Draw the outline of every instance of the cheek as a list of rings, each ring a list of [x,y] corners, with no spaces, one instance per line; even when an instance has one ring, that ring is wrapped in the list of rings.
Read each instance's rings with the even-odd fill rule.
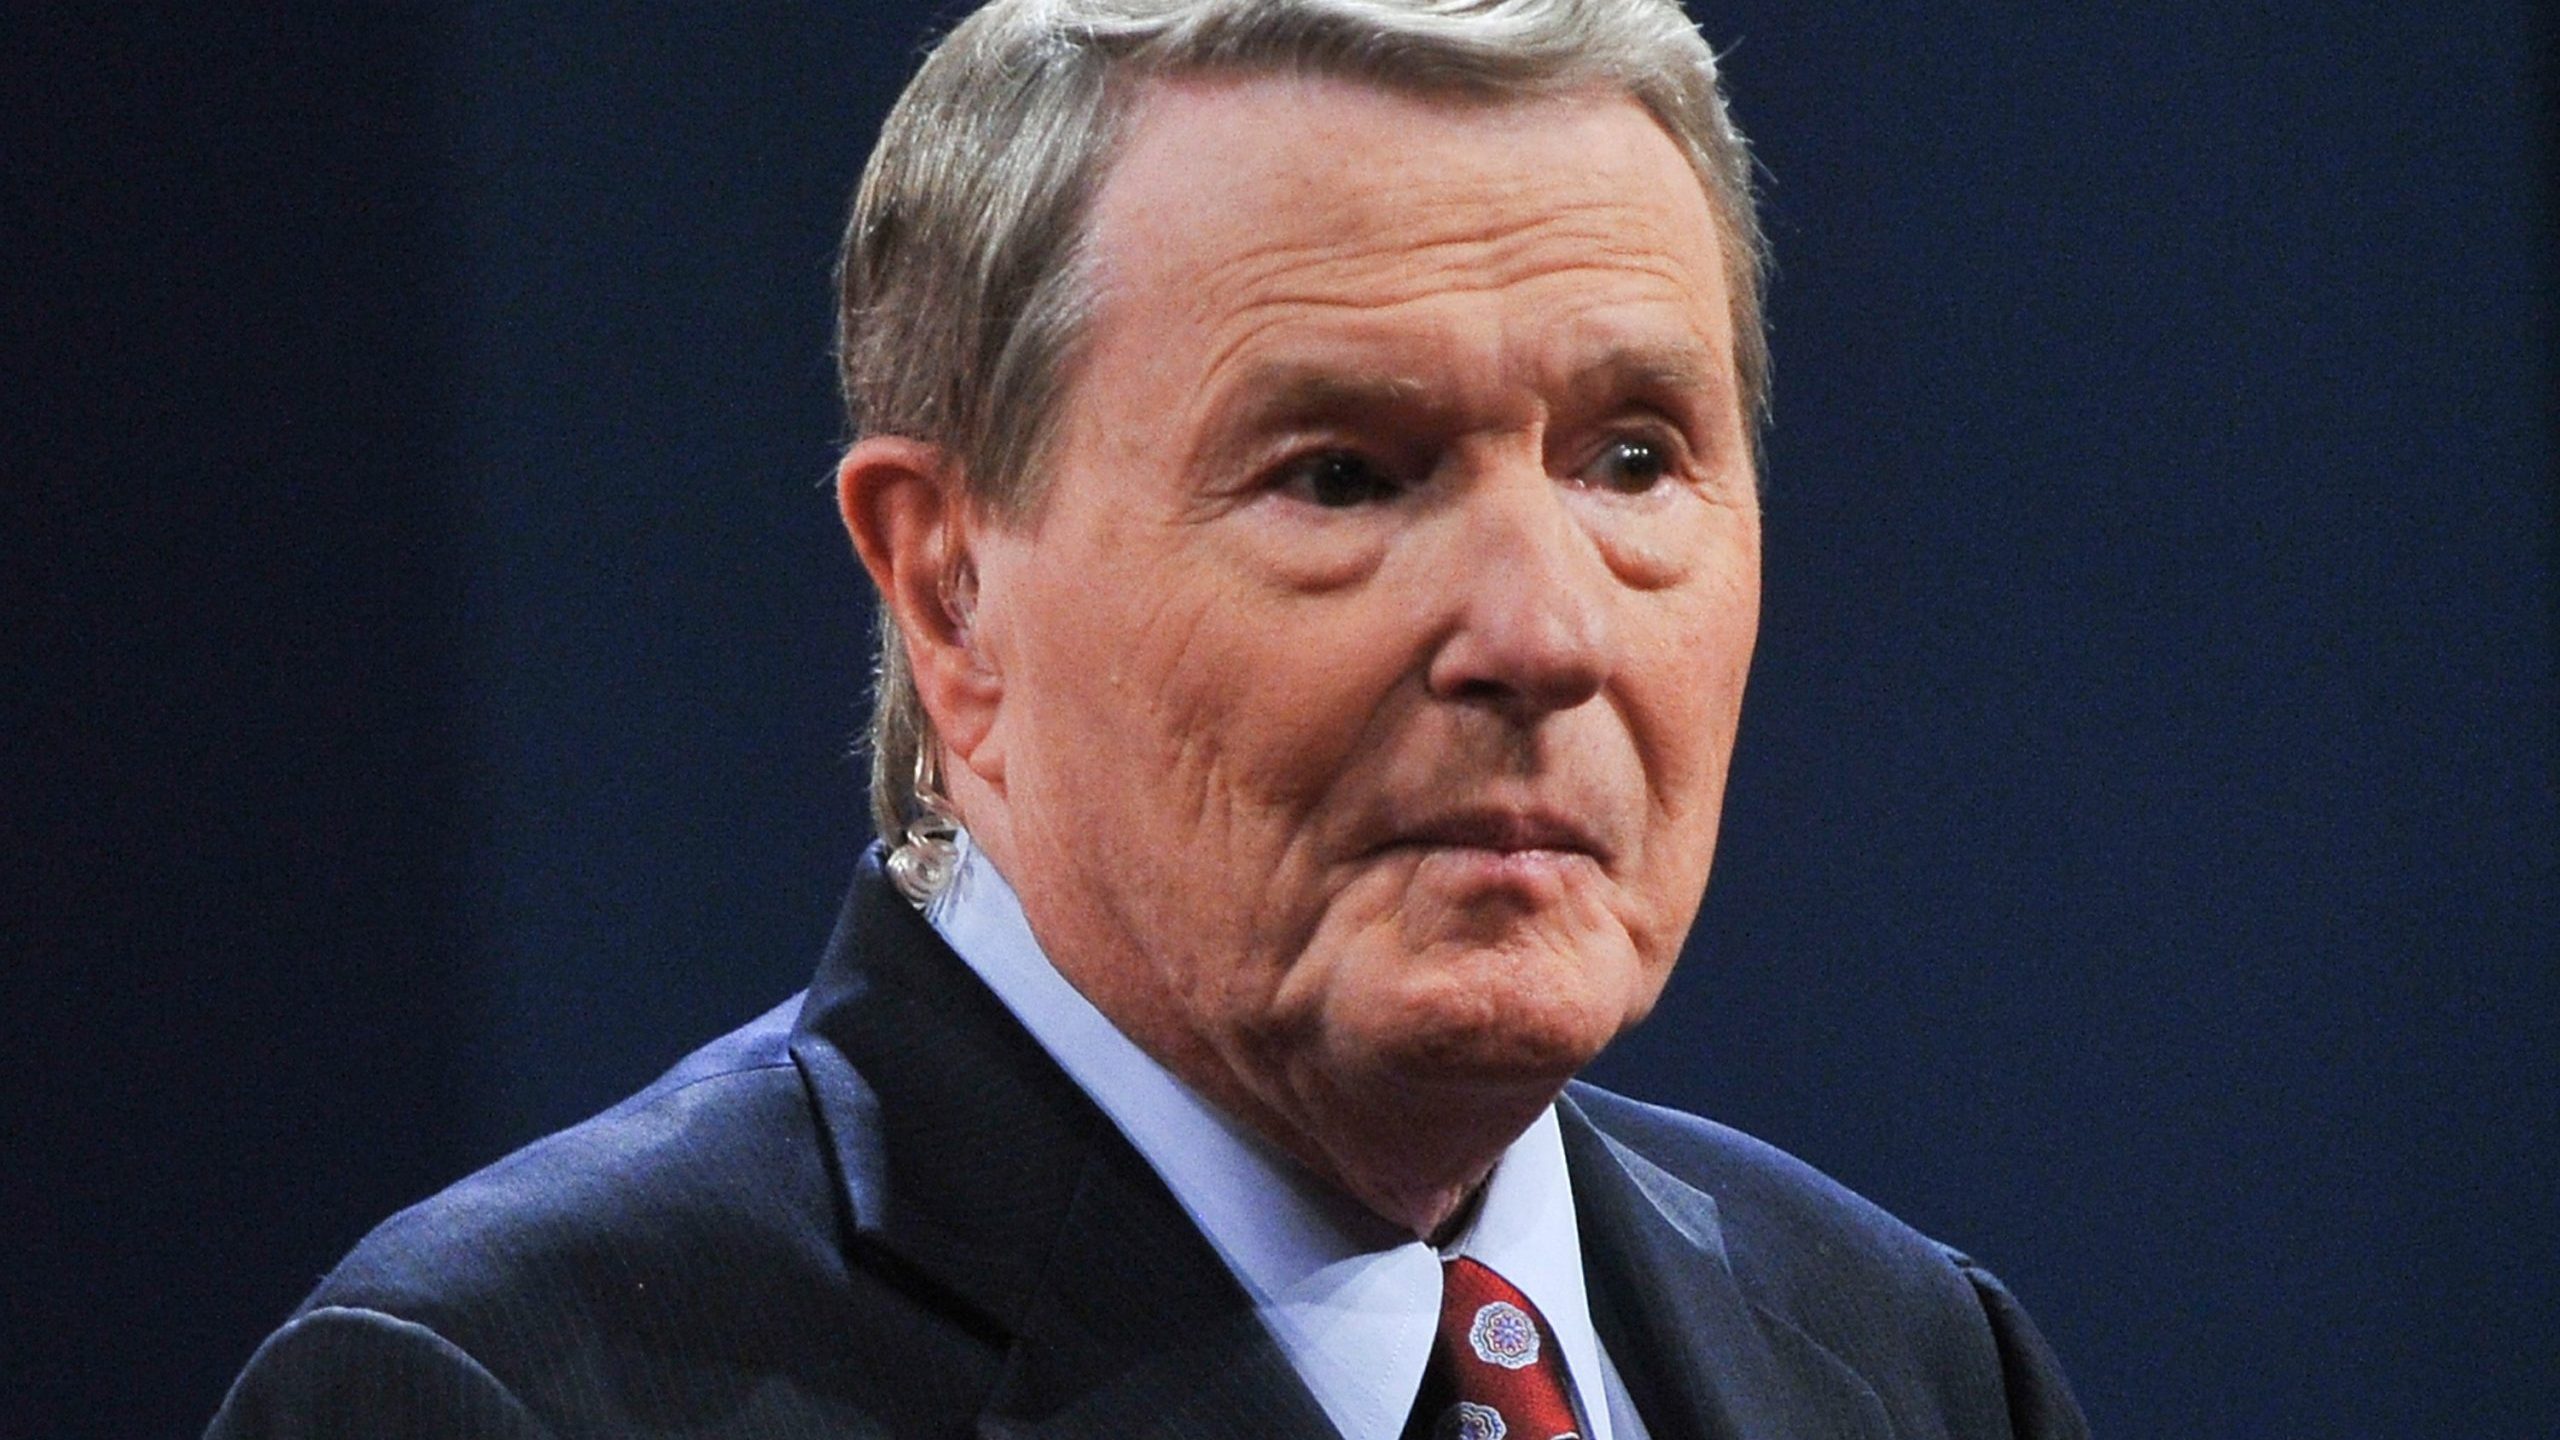
[[[1151,723],[1207,795],[1279,821],[1299,821],[1317,806],[1363,751],[1378,744],[1381,711],[1411,664],[1412,641],[1399,628],[1414,611],[1376,582],[1318,594],[1264,581],[1243,565],[1227,564],[1177,626],[1165,626],[1151,663],[1163,682]]]
[[[1728,732],[1756,641],[1759,595],[1759,565],[1754,533],[1737,523],[1724,522],[1684,541],[1676,579],[1656,588],[1626,587],[1616,614],[1624,646],[1619,657],[1621,686],[1667,718],[1663,728],[1682,741],[1705,744]]]
[[[1758,623],[1756,553],[1680,591],[1675,602],[1651,609],[1643,640],[1630,648],[1621,703],[1644,770],[1651,809],[1650,831],[1641,884],[1667,930],[1683,933],[1704,889],[1710,868]],[[1670,933],[1667,944],[1676,948],[1682,934]],[[1668,594],[1646,598],[1672,601]]]
[[[1264,857],[1288,837],[1272,835],[1314,803],[1353,742],[1335,692],[1357,657],[1330,628],[1179,556],[1125,557],[1109,569],[1117,582],[1051,586],[1038,623],[1025,627],[1005,685],[1015,724],[1016,804],[1072,825],[1158,835],[1172,849],[1226,865]]]

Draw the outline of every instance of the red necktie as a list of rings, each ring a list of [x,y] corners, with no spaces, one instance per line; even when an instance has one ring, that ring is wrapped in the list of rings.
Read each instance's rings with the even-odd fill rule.
[[[1552,1331],[1527,1297],[1494,1271],[1463,1256],[1445,1264],[1441,1322],[1416,1404],[1402,1440],[1575,1440],[1578,1424],[1567,1387],[1565,1364]]]

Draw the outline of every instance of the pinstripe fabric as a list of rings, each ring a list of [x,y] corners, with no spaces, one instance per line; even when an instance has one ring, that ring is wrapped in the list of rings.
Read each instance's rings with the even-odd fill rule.
[[[808,994],[699,1052],[622,1106],[502,1161],[380,1226],[255,1355],[213,1424],[215,1440],[309,1436],[583,1437],[656,1436],[1323,1437],[1331,1430],[1225,1268],[1154,1174],[883,879],[869,857]],[[1559,1105],[1598,1326],[1656,1440],[1688,1436],[1983,1436],[2080,1434],[2078,1413],[2033,1328],[1995,1281],[1785,1156],[1717,1127],[1577,1085]]]

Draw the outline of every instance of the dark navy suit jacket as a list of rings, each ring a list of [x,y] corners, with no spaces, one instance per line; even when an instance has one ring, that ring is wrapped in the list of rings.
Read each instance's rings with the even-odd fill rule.
[[[1324,1437],[1334,1433],[1229,1272],[1147,1164],[881,875],[875,854],[863,867],[820,972],[806,994],[708,1047],[612,1111],[525,1149],[387,1222],[359,1245],[251,1360],[211,1428],[216,1440],[298,1436],[683,1436]],[[1559,1103],[1596,1327],[1656,1440],[1690,1437],[2071,1437],[2086,1430],[2052,1356],[1995,1279],[1786,1155],[1716,1125],[1577,1085]]]

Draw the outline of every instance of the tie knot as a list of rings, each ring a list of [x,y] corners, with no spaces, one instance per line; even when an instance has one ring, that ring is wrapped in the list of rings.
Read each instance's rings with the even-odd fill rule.
[[[1405,1440],[1574,1440],[1577,1422],[1566,1384],[1566,1373],[1550,1327],[1527,1296],[1491,1268],[1467,1257],[1446,1262],[1440,1328]]]

